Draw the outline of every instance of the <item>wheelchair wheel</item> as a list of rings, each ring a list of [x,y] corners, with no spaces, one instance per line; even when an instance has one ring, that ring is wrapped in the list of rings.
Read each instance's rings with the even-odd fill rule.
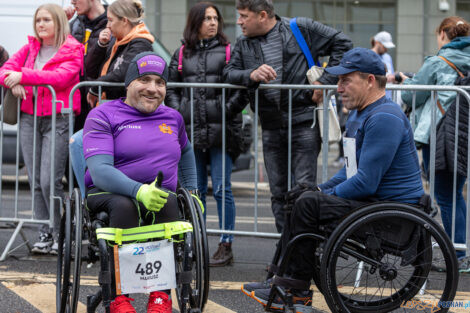
[[[202,214],[199,207],[195,203],[192,197],[187,190],[179,188],[177,193],[180,206],[182,209],[183,218],[188,221],[193,225],[193,232],[186,233],[184,243],[177,243],[176,262],[177,275],[179,279],[176,290],[180,312],[189,312],[193,309],[199,309],[202,311],[207,300],[209,287],[209,278],[207,240],[203,222],[202,221]],[[191,273],[190,280],[187,274]]]
[[[433,219],[423,212],[409,205],[392,203],[381,203],[368,206],[351,214],[333,232],[326,244],[321,264],[323,293],[332,312],[376,312],[409,311],[408,300],[423,300],[419,308],[427,312],[434,312],[439,301],[452,301],[455,297],[458,281],[458,271],[456,255],[452,244],[443,230]],[[431,265],[436,262],[445,266],[445,272],[431,272]],[[447,312],[448,308],[441,307],[439,312]],[[415,307],[417,302],[411,302]]]
[[[65,199],[65,211],[61,219],[58,244],[57,270],[56,283],[56,306],[57,312],[64,313],[72,313],[76,312],[78,299],[81,262],[82,221],[82,215],[80,195],[77,189],[75,189],[71,198]],[[75,256],[75,258],[72,257],[72,249]]]

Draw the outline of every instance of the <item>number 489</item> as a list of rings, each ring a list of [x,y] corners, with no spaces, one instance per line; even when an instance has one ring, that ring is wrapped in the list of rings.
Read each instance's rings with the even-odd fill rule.
[[[145,275],[152,275],[154,272],[155,269],[155,273],[158,273],[161,268],[162,265],[160,261],[156,260],[158,261],[153,262],[149,262],[145,264],[144,263],[144,268],[141,263],[138,263],[137,267],[135,271],[136,274]]]

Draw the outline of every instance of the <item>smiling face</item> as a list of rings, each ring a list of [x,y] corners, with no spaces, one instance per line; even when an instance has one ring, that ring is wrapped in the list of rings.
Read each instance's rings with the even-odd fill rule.
[[[55,27],[53,19],[51,13],[44,9],[40,9],[36,15],[35,23],[35,27],[37,35],[44,45],[53,45],[55,36]]]
[[[137,78],[130,83],[127,89],[127,94],[125,103],[135,108],[142,113],[148,114],[154,112],[163,101],[166,94],[166,83],[160,76],[153,74],[149,74]]]
[[[199,39],[206,39],[214,37],[217,33],[219,21],[219,18],[215,9],[211,7],[208,7],[205,11],[205,16],[203,21],[199,29],[198,35]]]

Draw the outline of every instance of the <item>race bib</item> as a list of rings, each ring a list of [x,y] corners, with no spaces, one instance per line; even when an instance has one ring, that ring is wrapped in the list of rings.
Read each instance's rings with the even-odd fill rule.
[[[343,139],[344,158],[345,162],[347,180],[348,179],[357,174],[356,148],[356,142],[355,138],[345,137]]]
[[[176,280],[175,265],[173,243],[167,240],[123,245],[122,247],[114,246],[116,287],[117,294],[140,293],[146,293],[154,291],[176,288]]]

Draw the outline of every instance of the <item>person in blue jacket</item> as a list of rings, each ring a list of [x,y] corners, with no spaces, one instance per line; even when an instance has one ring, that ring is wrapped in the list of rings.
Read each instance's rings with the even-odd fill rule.
[[[328,73],[339,76],[338,91],[346,108],[351,111],[344,136],[345,166],[330,180],[316,187],[294,189],[288,196],[296,199],[292,212],[289,226],[284,229],[282,237],[291,239],[300,234],[317,232],[320,225],[327,224],[344,216],[356,208],[375,201],[393,201],[414,204],[418,204],[424,193],[422,186],[418,157],[414,143],[411,125],[399,106],[385,95],[386,76],[385,67],[380,57],[371,50],[363,48],[355,48],[345,53],[339,65],[325,69]],[[286,275],[309,286],[315,270],[314,260],[307,251],[314,251],[316,243],[311,240],[302,240],[291,256]],[[270,294],[269,280],[264,282],[245,284],[242,288],[243,292],[266,305]],[[310,305],[312,293],[307,289],[293,291],[294,300],[296,305]],[[273,305],[282,307],[281,299],[275,299]]]

